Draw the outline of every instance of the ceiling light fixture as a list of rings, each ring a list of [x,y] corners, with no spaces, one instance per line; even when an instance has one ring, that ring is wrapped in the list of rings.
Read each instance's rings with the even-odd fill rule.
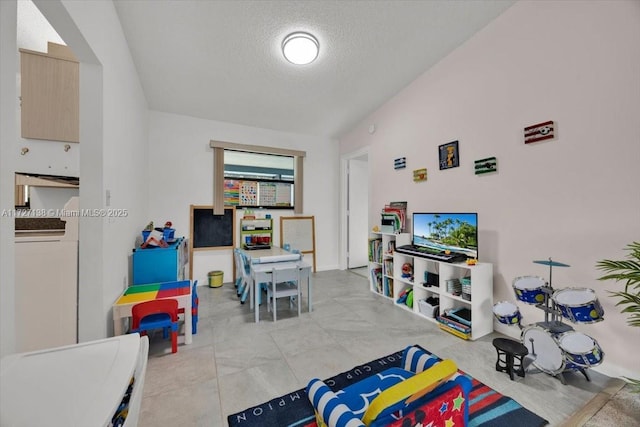
[[[290,34],[283,40],[282,47],[283,54],[288,61],[297,65],[303,65],[311,63],[317,58],[319,50],[319,44],[317,39],[313,35],[302,32],[296,32],[291,34]]]

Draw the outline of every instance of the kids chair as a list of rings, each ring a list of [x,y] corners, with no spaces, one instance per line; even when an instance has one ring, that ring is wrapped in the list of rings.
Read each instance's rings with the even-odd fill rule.
[[[299,268],[296,266],[284,269],[280,269],[275,266],[273,267],[271,277],[271,282],[267,284],[267,303],[268,310],[273,310],[273,321],[277,321],[277,298],[288,297],[292,307],[293,297],[295,297],[299,317],[301,311],[300,302],[301,296]]]
[[[234,251],[234,256],[236,267],[236,274],[239,276],[236,280],[237,294],[241,299],[241,303],[244,304],[249,293],[249,287],[251,284],[250,269],[245,256],[237,247]]]
[[[312,379],[305,390],[316,412],[316,422],[319,427],[359,427],[363,426],[390,427],[425,425],[432,421],[434,425],[447,425],[464,426],[468,425],[469,406],[469,395],[472,385],[470,379],[458,372],[455,363],[451,360],[441,360],[416,346],[411,346],[406,348],[403,354],[401,367],[394,367],[350,385],[343,390],[333,391],[320,379]]]
[[[131,333],[140,333],[140,335],[146,335],[149,330],[163,328],[163,339],[168,337],[169,327],[171,330],[172,353],[177,353],[178,311],[178,302],[174,299],[161,299],[142,302],[137,304],[132,307],[132,324]]]
[[[197,285],[198,281],[195,280],[192,287],[192,309],[191,307],[192,315],[192,334],[197,334],[198,311],[199,299],[197,292]],[[178,314],[184,314],[184,308],[178,308]]]

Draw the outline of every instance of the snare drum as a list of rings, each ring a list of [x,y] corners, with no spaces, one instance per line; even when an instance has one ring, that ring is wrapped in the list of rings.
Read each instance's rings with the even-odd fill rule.
[[[558,345],[557,341],[549,331],[537,325],[533,325],[524,329],[521,336],[522,343],[527,347],[529,354],[534,354],[534,349],[536,357],[532,364],[541,371],[551,375],[555,375],[565,370],[565,359],[562,351]],[[533,339],[533,346],[531,341]]]
[[[596,340],[582,333],[575,331],[562,333],[558,338],[559,347],[563,350],[566,361],[582,367],[589,367],[596,366],[602,363],[604,354]]]
[[[519,300],[529,304],[537,304],[544,303],[545,295],[542,289],[546,285],[546,281],[543,278],[535,276],[522,276],[514,279],[512,286],[513,286],[516,296]]]
[[[493,312],[496,319],[501,323],[509,325],[519,324],[521,321],[521,315],[518,308],[515,304],[505,301],[496,303],[493,307]]]
[[[575,323],[595,323],[603,320],[604,311],[597,298],[594,290],[586,288],[565,288],[554,292],[552,298],[561,312],[562,316]]]

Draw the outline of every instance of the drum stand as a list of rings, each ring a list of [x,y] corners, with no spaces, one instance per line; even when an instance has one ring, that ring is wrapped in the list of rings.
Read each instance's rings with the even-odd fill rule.
[[[560,380],[563,385],[567,385],[565,378],[563,374],[566,372],[576,370],[583,374],[587,381],[591,381],[585,368],[581,367],[570,368],[554,374],[543,371],[538,368],[534,366],[535,370],[527,369],[524,371],[531,373],[537,373],[542,372],[547,374]]]
[[[568,265],[556,262],[555,263],[550,257],[548,261],[534,261],[534,263],[549,265],[549,279],[548,286],[544,286],[541,290],[544,294],[544,303],[535,306],[545,312],[545,318],[544,322],[537,322],[536,324],[548,330],[554,334],[558,334],[573,330],[571,326],[564,324],[561,320],[561,313],[557,307],[555,302],[551,297],[554,291],[552,284],[552,268],[554,265],[559,266],[568,266]]]
[[[554,291],[551,285],[551,280],[548,286],[542,287],[541,291],[544,293],[544,303],[535,305],[535,307],[544,311],[545,313],[545,320],[542,322],[537,322],[536,324],[548,330],[553,334],[559,334],[574,330],[571,326],[562,322],[561,312],[557,307],[555,302],[551,297]]]

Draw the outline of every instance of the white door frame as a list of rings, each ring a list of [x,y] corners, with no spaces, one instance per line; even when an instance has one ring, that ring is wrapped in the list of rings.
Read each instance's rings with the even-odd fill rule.
[[[348,216],[348,202],[347,198],[348,192],[348,166],[349,160],[364,156],[365,154],[368,158],[369,152],[369,147],[364,147],[353,152],[341,155],[340,170],[340,231],[339,254],[339,268],[343,270],[347,269],[347,253],[348,249],[347,245],[348,229],[347,214]],[[369,206],[367,210],[370,211],[371,185],[369,184],[367,189],[368,193]],[[369,220],[367,216],[367,224]]]

